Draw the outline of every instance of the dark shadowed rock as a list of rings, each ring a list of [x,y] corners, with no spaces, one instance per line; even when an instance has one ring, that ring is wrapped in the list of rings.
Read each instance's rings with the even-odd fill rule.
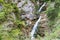
[[[24,19],[33,20],[37,18],[37,16],[31,13],[28,13],[24,15],[21,15],[21,18]]]
[[[32,13],[34,9],[34,4],[29,0],[25,1],[27,0],[20,0],[22,1],[18,3],[17,6],[20,10],[21,9],[26,12]]]

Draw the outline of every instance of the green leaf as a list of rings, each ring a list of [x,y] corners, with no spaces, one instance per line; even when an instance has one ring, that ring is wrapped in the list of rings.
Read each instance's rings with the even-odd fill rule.
[[[14,35],[12,36],[19,36],[17,35],[21,32],[20,31],[19,29],[15,29],[14,31],[13,29],[11,33]]]
[[[0,3],[4,2],[4,0],[0,0]]]
[[[4,12],[0,12],[0,19],[6,18],[5,17],[5,13]]]

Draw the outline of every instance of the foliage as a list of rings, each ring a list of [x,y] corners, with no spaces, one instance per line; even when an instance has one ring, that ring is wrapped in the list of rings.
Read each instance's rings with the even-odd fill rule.
[[[20,28],[19,28],[22,25],[24,26],[25,25],[24,22],[18,18],[20,16],[19,14],[21,13],[19,11],[17,7],[16,4],[14,4],[10,2],[10,3],[7,3],[4,0],[0,0],[0,2],[2,4],[3,8],[2,11],[0,12],[0,23],[1,25],[0,25],[0,40],[19,40],[18,36],[19,37],[19,34],[21,35],[23,33],[20,31]],[[13,28],[9,31],[8,30],[4,30],[5,27],[7,27],[8,28],[9,26],[7,25],[7,26],[3,26],[4,22],[6,22],[6,21],[9,22],[10,20],[12,20],[11,22],[13,22],[14,24],[12,27],[14,26],[14,28]],[[13,12],[14,12],[14,15],[16,15],[16,19],[15,20],[12,20],[12,18],[10,14]],[[15,29],[15,26],[14,25],[16,25],[17,26],[17,28]],[[19,24],[22,24],[18,27]],[[9,20],[8,18],[10,18]],[[15,18],[13,17],[13,18]],[[18,15],[19,15],[19,16]],[[9,24],[10,25],[10,24]],[[8,26],[8,27],[7,26]]]

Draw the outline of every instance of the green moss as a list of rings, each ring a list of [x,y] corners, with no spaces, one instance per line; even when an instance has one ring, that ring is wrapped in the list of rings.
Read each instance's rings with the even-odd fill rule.
[[[4,12],[0,12],[0,19],[6,18],[5,17],[5,13]]]
[[[3,3],[4,1],[5,0],[0,0],[0,3]]]

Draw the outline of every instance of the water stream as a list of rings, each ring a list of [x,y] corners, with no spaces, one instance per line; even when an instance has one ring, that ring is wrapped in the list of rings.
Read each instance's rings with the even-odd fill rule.
[[[34,25],[30,35],[31,35],[31,40],[34,40],[34,34],[37,29],[39,23],[41,19],[41,15]],[[40,8],[38,11],[39,12],[41,12],[42,8],[44,7],[46,3],[44,3]]]

